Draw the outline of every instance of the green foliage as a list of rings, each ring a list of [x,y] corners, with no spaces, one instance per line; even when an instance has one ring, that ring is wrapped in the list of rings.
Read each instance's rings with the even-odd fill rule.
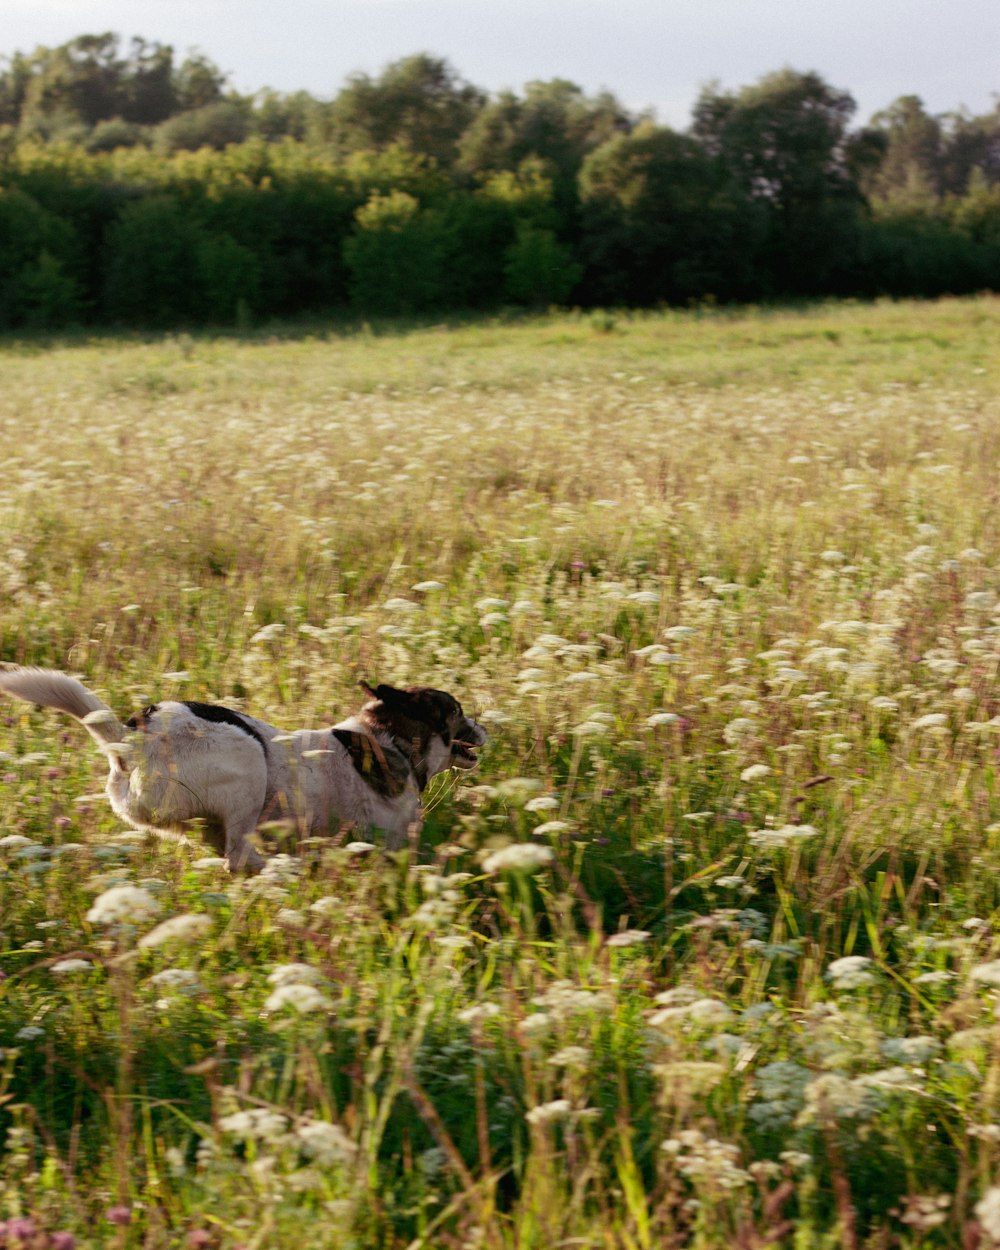
[[[762,285],[761,248],[766,225],[761,207],[743,199],[719,159],[709,157],[695,140],[647,123],[630,135],[617,135],[589,156],[580,174],[583,231],[582,250],[587,262],[587,292],[592,301],[611,304],[681,302],[711,294],[723,299],[746,298]]]
[[[582,266],[573,261],[570,249],[558,242],[553,232],[524,222],[518,224],[516,238],[504,255],[505,295],[514,302],[537,306],[565,303],[577,285],[583,272]]]
[[[207,104],[189,111],[177,114],[161,124],[155,132],[155,144],[164,152],[194,151],[204,147],[219,149],[243,142],[250,132],[251,123],[244,109],[229,100]]]
[[[148,132],[144,127],[121,118],[111,118],[96,124],[86,139],[87,150],[91,152],[111,152],[121,147],[128,148],[147,142]]]
[[[567,80],[535,81],[490,97],[426,52],[391,63],[378,76],[356,75],[331,102],[302,93],[227,94],[224,74],[199,52],[178,64],[171,47],[99,33],[13,57],[0,66],[0,186],[24,192],[63,223],[78,246],[72,258],[52,244],[24,302],[7,290],[3,324],[99,322],[117,309],[159,325],[229,318],[229,305],[277,316],[348,308],[404,315],[567,300],[591,307],[728,303],[832,295],[925,295],[996,288],[1000,113],[930,116],[917,96],[903,96],[863,128],[851,128],[854,100],[813,73],[784,70],[734,92],[706,87],[685,135],[630,113],[607,91],[591,96]],[[148,198],[151,217],[170,212],[179,234],[165,245],[184,275],[174,281],[157,252],[157,231],[140,229],[131,215]],[[152,312],[141,313],[142,295],[126,293],[125,271],[132,264],[152,281]]]
[[[375,80],[364,74],[354,75],[334,100],[326,122],[331,137],[342,151],[379,151],[396,145],[423,155],[446,167],[453,161],[460,138],[483,105],[485,97],[479,89],[461,79],[446,61],[422,53],[393,62]]]
[[[0,190],[0,325],[7,326],[20,324],[46,327],[62,324],[79,314],[81,292],[74,273],[78,271],[79,241],[69,226],[22,190]]]
[[[158,327],[179,322],[207,320],[233,323],[240,307],[254,308],[260,293],[261,271],[254,253],[225,233],[211,234],[184,213],[177,201],[167,197],[149,197],[126,207],[109,233],[103,294],[106,315],[115,322]]]
[[[444,278],[452,251],[452,242],[446,219],[439,210],[423,209],[414,197],[403,191],[393,191],[388,196],[375,192],[355,214],[357,228],[344,243],[344,255],[349,270],[352,301],[362,310],[392,314],[404,314],[441,305],[444,300]]]

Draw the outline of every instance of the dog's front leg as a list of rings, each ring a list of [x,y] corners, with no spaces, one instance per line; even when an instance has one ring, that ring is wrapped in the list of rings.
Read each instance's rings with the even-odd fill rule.
[[[225,832],[225,857],[229,871],[233,873],[247,873],[252,874],[260,872],[266,861],[257,851],[249,840],[249,835],[253,833],[254,826],[244,830],[239,830],[227,824]]]

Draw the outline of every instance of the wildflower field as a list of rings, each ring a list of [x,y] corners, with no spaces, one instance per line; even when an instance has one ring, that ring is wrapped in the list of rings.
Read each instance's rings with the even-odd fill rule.
[[[392,856],[356,829],[302,842],[290,828],[265,829],[266,871],[234,879],[204,845],[166,843],[122,828],[103,798],[104,763],[79,724],[17,703],[0,706],[0,1247],[117,1247],[658,1250],[665,1247],[985,1247],[1000,1244],[1000,797],[997,774],[1000,739],[1000,299],[935,304],[830,305],[801,311],[567,315],[465,326],[0,344],[0,660],[74,671],[123,715],[168,696],[221,702],[289,728],[330,724],[360,705],[359,678],[449,689],[491,733],[478,772],[436,779],[420,839]]]

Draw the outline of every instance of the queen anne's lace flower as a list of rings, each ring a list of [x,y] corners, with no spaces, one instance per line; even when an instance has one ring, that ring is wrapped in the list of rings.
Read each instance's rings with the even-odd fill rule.
[[[160,909],[159,903],[148,891],[140,887],[129,885],[112,886],[98,897],[86,914],[86,919],[90,924],[105,925],[123,923],[141,923],[150,920],[156,916]]]
[[[330,1165],[350,1162],[356,1154],[357,1148],[340,1126],[323,1121],[309,1121],[296,1127],[295,1135],[307,1156],[323,1165]]]
[[[333,1004],[329,998],[313,986],[300,983],[294,983],[281,986],[265,1000],[265,1008],[270,1014],[289,1007],[301,1014],[332,1010]]]
[[[516,843],[508,846],[485,857],[482,864],[484,871],[491,875],[506,871],[534,872],[551,863],[555,857],[551,848],[532,843]]]
[[[212,920],[209,915],[201,913],[176,915],[162,922],[141,938],[138,944],[141,948],[150,948],[170,942],[194,942],[207,935],[212,929]]]

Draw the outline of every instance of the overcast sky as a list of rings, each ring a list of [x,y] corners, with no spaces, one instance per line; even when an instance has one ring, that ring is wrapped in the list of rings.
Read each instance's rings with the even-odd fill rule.
[[[388,62],[421,50],[446,57],[465,78],[491,91],[552,77],[568,78],[591,92],[607,86],[630,108],[654,107],[661,122],[683,129],[700,86],[713,78],[734,89],[782,66],[818,71],[832,85],[852,91],[861,122],[902,94],[918,94],[933,113],[965,106],[978,113],[993,109],[1000,86],[1000,0],[697,0],[0,0],[0,53],[7,54],[107,30],[173,45],[180,54],[195,46],[231,75],[231,83],[243,92],[269,85],[284,92],[302,88],[322,97],[332,97],[352,71],[376,73]]]

